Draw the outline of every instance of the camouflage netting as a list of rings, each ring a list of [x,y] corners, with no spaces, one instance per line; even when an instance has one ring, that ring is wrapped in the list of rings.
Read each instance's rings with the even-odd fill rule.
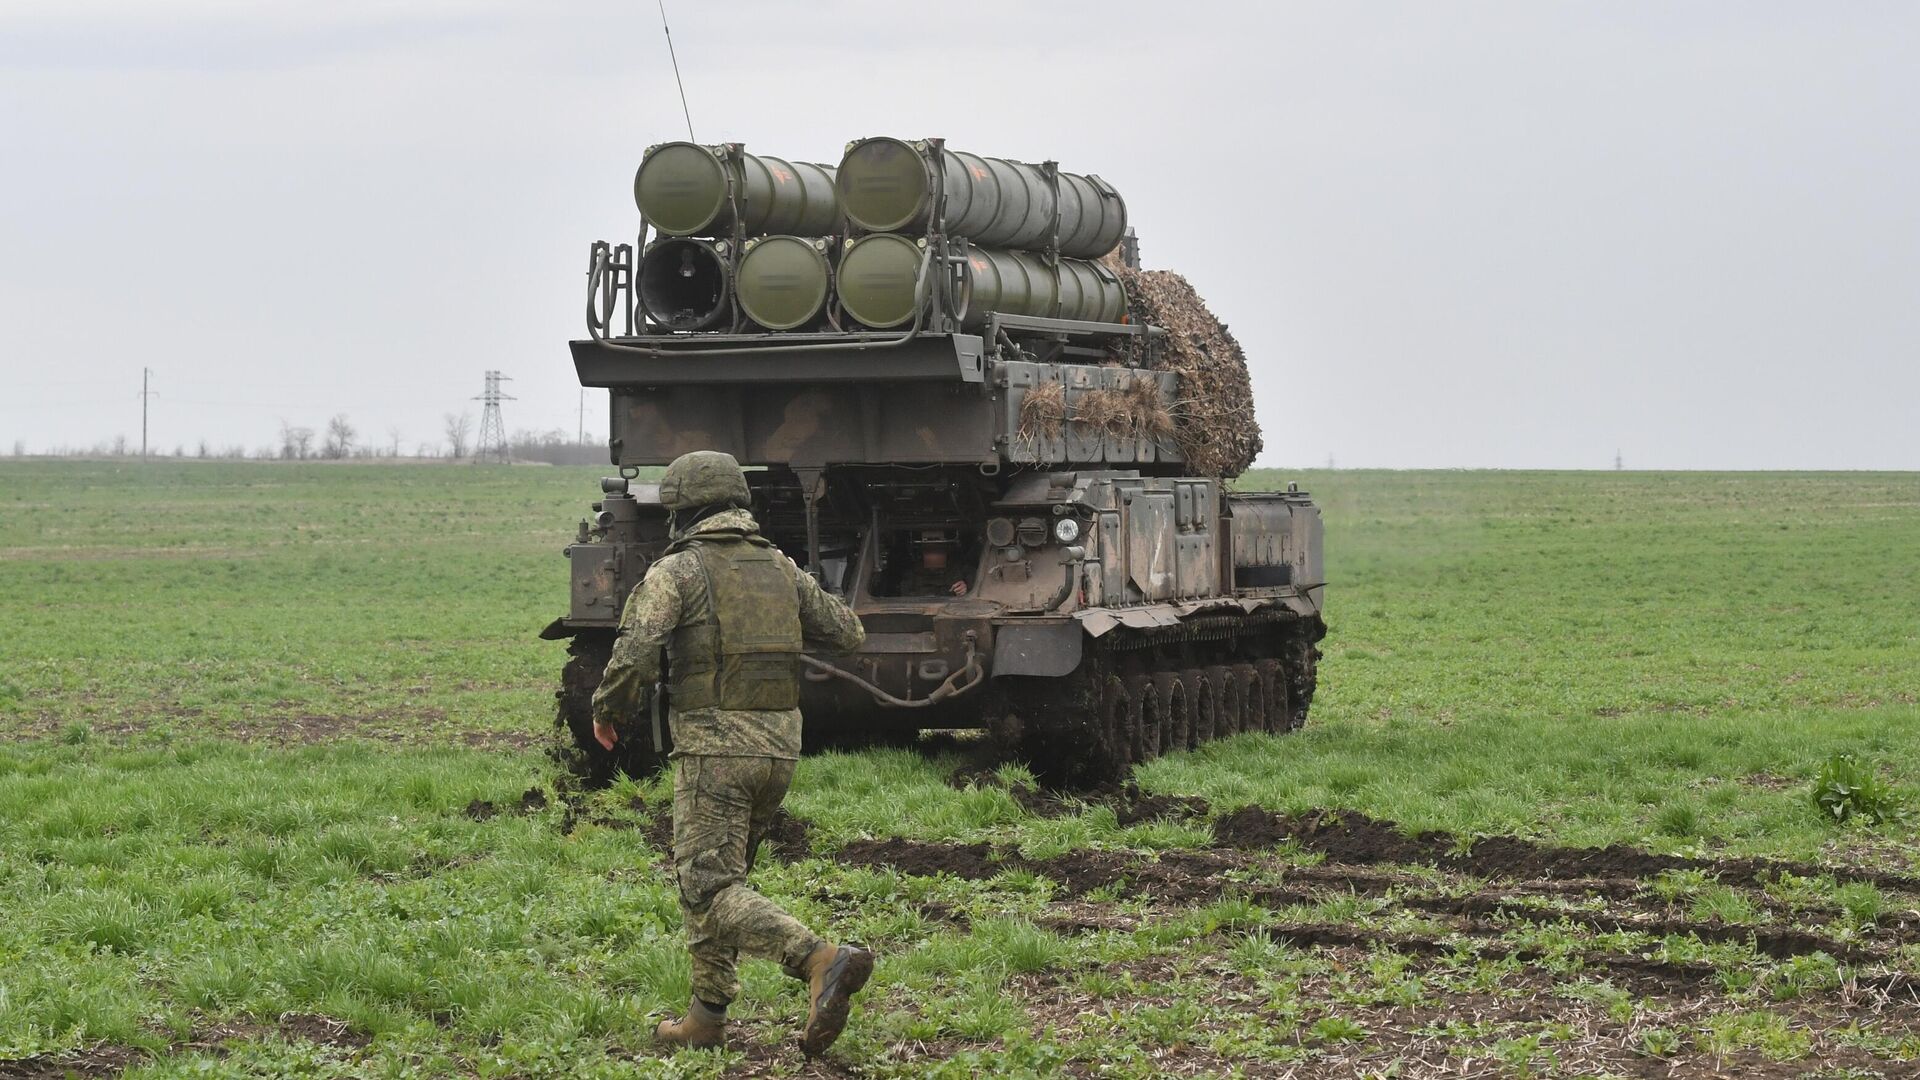
[[[1164,327],[1168,333],[1154,367],[1180,375],[1180,399],[1172,407],[1172,437],[1195,475],[1232,477],[1248,468],[1263,446],[1254,408],[1250,379],[1244,353],[1232,335],[1183,276],[1166,270],[1138,270],[1125,267],[1116,252],[1102,261],[1118,275],[1127,292],[1131,320]]]

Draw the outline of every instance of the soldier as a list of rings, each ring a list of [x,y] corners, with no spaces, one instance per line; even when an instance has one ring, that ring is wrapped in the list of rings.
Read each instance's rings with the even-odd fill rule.
[[[619,737],[619,721],[640,711],[658,678],[663,647],[668,660],[667,698],[674,741],[673,862],[692,962],[692,997],[686,1017],[661,1022],[655,1036],[663,1044],[698,1047],[723,1046],[725,1011],[739,991],[735,965],[739,952],[775,961],[809,986],[809,1015],[801,1043],[808,1056],[820,1054],[838,1037],[848,1018],[851,996],[867,982],[875,961],[869,950],[826,942],[746,883],[751,863],[790,785],[801,746],[798,663],[803,638],[836,652],[853,651],[864,641],[864,630],[853,612],[757,533],[744,474],[732,455],[703,451],[682,455],[668,467],[661,483],[661,503],[670,513],[670,546],[631,594],[603,681],[593,697],[594,735],[609,751]]]

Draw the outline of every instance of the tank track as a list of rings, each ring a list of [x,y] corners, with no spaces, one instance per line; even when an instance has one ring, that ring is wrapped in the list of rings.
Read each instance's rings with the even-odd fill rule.
[[[1131,767],[1170,752],[1193,749],[1209,741],[1246,732],[1285,734],[1305,724],[1317,680],[1318,641],[1325,631],[1321,621],[1287,618],[1258,621],[1229,617],[1216,626],[1207,622],[1145,631],[1117,630],[1090,648],[1079,671],[1060,679],[1009,678],[999,681],[989,727],[998,742],[1026,760],[1040,781],[1055,787],[1098,787],[1122,781]]]
[[[645,717],[635,718],[620,728],[620,738],[611,752],[602,747],[593,736],[591,702],[610,657],[615,634],[607,630],[590,630],[579,633],[569,641],[569,657],[561,672],[560,688],[556,692],[556,743],[551,752],[556,761],[590,787],[607,786],[620,773],[638,777],[648,776],[666,764],[666,754],[654,750],[650,724]],[[663,730],[670,752],[671,735]]]
[[[1305,724],[1317,681],[1318,641],[1326,632],[1319,619],[1226,617],[1143,631],[1119,629],[1089,646],[1079,670],[1062,678],[1007,677],[995,680],[984,702],[986,728],[1002,751],[1025,759],[1042,782],[1055,788],[1102,787],[1124,779],[1131,767],[1159,756],[1244,732],[1287,733]],[[638,716],[622,727],[622,738],[609,753],[592,736],[591,698],[601,679],[615,638],[611,631],[585,631],[572,639],[557,696],[555,759],[589,786],[604,786],[618,775],[647,776],[664,766],[667,756],[654,750],[646,718]],[[809,730],[809,752],[829,746],[873,745],[873,732]]]

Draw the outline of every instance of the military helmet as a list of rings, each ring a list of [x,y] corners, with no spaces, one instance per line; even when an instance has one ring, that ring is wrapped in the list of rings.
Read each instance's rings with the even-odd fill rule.
[[[670,511],[686,510],[719,503],[729,503],[743,507],[749,505],[751,497],[744,473],[733,455],[716,451],[695,451],[676,458],[666,469],[660,484],[661,506]]]

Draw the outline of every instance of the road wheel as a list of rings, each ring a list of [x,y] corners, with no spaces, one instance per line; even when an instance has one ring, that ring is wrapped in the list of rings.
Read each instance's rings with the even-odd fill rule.
[[[1242,706],[1238,729],[1244,732],[1260,732],[1265,730],[1267,710],[1264,687],[1258,673],[1251,664],[1235,665],[1236,678],[1242,685]]]
[[[1275,734],[1283,734],[1291,729],[1291,718],[1288,706],[1288,690],[1285,672],[1280,660],[1264,659],[1256,662],[1255,668],[1262,687],[1264,702],[1263,730]]]
[[[1215,737],[1215,693],[1206,669],[1190,668],[1180,673],[1187,692],[1189,711],[1189,725],[1192,745],[1197,747]]]
[[[1110,675],[1105,679],[1100,704],[1100,722],[1101,740],[1096,752],[1103,757],[1102,779],[1119,779],[1133,760],[1131,719],[1133,711],[1126,685],[1118,676]]]
[[[1193,743],[1192,703],[1187,684],[1180,673],[1164,671],[1152,675],[1153,688],[1161,709],[1162,719],[1162,753],[1170,753],[1192,749]]]
[[[1124,679],[1128,701],[1128,719],[1131,736],[1131,759],[1137,764],[1151,760],[1161,754],[1162,710],[1150,677],[1143,674],[1135,674]]]
[[[1240,664],[1226,668],[1221,696],[1221,710],[1217,718],[1217,726],[1222,737],[1228,737],[1242,732],[1246,711],[1247,685],[1248,681]]]

